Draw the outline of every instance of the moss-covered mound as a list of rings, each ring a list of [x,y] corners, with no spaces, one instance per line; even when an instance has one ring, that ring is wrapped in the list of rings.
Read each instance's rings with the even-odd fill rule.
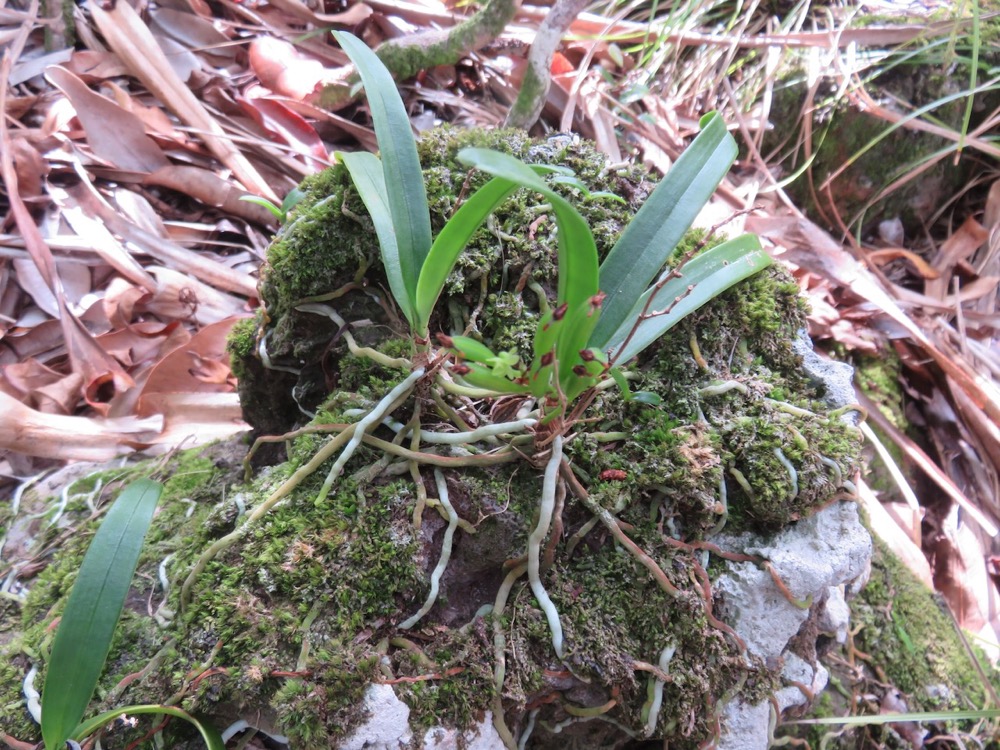
[[[693,748],[718,734],[721,708],[736,695],[754,704],[771,692],[776,668],[748,655],[740,639],[715,617],[711,577],[726,566],[700,544],[722,529],[775,530],[836,499],[856,466],[857,432],[829,410],[801,373],[791,345],[804,321],[795,286],[780,270],[769,270],[734,288],[675,327],[628,370],[630,399],[619,387],[604,388],[564,432],[566,461],[557,481],[552,531],[541,543],[541,580],[562,623],[564,654],[555,650],[551,621],[523,574],[528,539],[537,522],[550,435],[528,431],[454,447],[413,440],[412,431],[450,432],[513,419],[526,404],[522,398],[491,399],[422,381],[366,439],[334,482],[326,480],[351,427],[409,373],[398,363],[349,352],[344,331],[327,316],[294,310],[306,299],[329,305],[346,321],[357,343],[397,358],[411,355],[413,346],[387,294],[371,226],[342,169],[307,180],[307,196],[270,251],[261,287],[267,312],[232,340],[247,417],[263,433],[309,423],[286,439],[288,459],[244,485],[198,451],[175,461],[116,648],[94,705],[173,701],[224,726],[240,718],[301,748],[332,747],[364,718],[359,699],[371,683],[389,684],[410,705],[416,726],[467,726],[491,711],[508,744],[534,726],[528,747],[563,747],[578,732],[594,747],[620,747],[630,738],[667,738],[671,747]],[[430,331],[467,331],[496,348],[526,352],[543,297],[555,298],[555,230],[547,207],[522,191],[477,234],[447,288]],[[651,187],[635,170],[609,168],[592,148],[565,136],[538,143],[510,133],[470,134],[445,131],[426,137],[421,146],[436,227],[483,178],[454,165],[454,152],[471,143],[503,147],[529,160],[568,164],[595,195],[560,187],[592,224],[604,254]],[[39,536],[39,555],[58,539],[60,554],[40,570],[24,602],[0,601],[10,637],[0,652],[0,723],[21,740],[38,737],[20,698],[20,684],[32,663],[43,669],[50,632],[94,523],[84,502],[70,502],[63,519],[68,531]],[[116,729],[104,747],[122,747],[150,727]],[[429,612],[412,627],[403,626],[427,602],[433,576],[440,591]],[[172,723],[167,746],[180,747],[187,730]],[[445,538],[453,539],[449,563],[439,569]]]

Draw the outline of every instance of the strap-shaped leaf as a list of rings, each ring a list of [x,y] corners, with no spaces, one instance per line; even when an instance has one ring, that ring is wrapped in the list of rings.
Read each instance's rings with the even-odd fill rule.
[[[350,173],[353,183],[373,222],[380,245],[383,262],[391,292],[407,320],[416,331],[415,315],[412,300],[406,284],[398,249],[398,236],[387,198],[387,190],[381,162],[375,155],[367,152],[340,152],[338,156]]]
[[[624,324],[640,295],[649,287],[680,240],[729,169],[737,154],[737,147],[719,114],[711,114],[703,119],[702,131],[680,157],[628,225],[600,268],[600,288],[607,294],[601,316],[591,340],[593,346],[606,351],[610,346],[612,335]]]
[[[557,304],[567,303],[572,309],[598,292],[598,258],[594,238],[585,220],[565,199],[549,187],[531,167],[512,156],[488,149],[476,148],[466,148],[458,153],[459,161],[541,193],[550,203],[556,216],[558,228],[558,281]]]
[[[201,735],[204,743],[208,750],[225,750],[225,744],[221,735],[215,727],[201,720],[184,710],[177,707],[155,704],[125,706],[105,712],[86,721],[76,727],[71,737],[79,743],[109,723],[121,716],[128,714],[140,715],[144,714],[167,715],[183,719],[194,725]]]
[[[420,272],[416,289],[415,306],[416,317],[414,328],[418,334],[426,336],[430,315],[453,268],[459,255],[468,243],[472,235],[504,199],[520,186],[516,183],[500,177],[495,177],[484,185],[465,201],[450,219],[435,239]]]
[[[624,322],[612,336],[605,350],[610,352],[611,361],[619,365],[626,363],[659,338],[686,316],[734,285],[770,265],[771,259],[761,248],[758,238],[753,235],[743,235],[700,253],[685,264],[681,270],[682,276],[670,279],[659,289],[652,288],[643,294]],[[639,321],[651,293],[653,297],[647,308],[653,316]],[[668,314],[654,314],[668,309]],[[629,337],[634,326],[635,332]]]
[[[334,36],[356,66],[364,86],[382,161],[385,185],[392,187],[386,196],[397,238],[396,252],[408,298],[408,308],[413,309],[419,272],[431,247],[431,230],[425,186],[411,124],[395,83],[387,69],[374,52],[355,36],[345,32],[334,32]]]
[[[111,507],[95,535],[83,560],[56,633],[47,669],[42,699],[42,734],[47,750],[61,750],[84,714],[104,665],[138,560],[143,541],[162,490],[160,483],[144,479],[129,484]]]

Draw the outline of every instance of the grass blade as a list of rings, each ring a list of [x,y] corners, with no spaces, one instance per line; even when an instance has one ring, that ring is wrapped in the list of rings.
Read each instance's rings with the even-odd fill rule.
[[[631,313],[635,302],[661,270],[670,253],[680,240],[729,169],[737,154],[737,147],[720,116],[713,114],[704,119],[701,132],[679,158],[626,228],[600,268],[600,287],[607,295],[602,310],[602,315],[591,340],[593,346],[606,351],[610,346],[612,335],[624,324]]]
[[[414,330],[421,336],[426,336],[430,314],[459,255],[468,243],[472,235],[503,200],[518,188],[518,184],[500,177],[495,177],[479,189],[461,205],[435,239],[420,271],[416,289]]]
[[[459,161],[541,193],[550,203],[556,216],[558,228],[558,281],[557,304],[567,303],[570,309],[574,309],[598,292],[598,257],[593,236],[587,223],[571,204],[547,185],[532,168],[514,157],[487,149],[467,148],[458,153]]]
[[[612,361],[619,365],[626,363],[659,338],[686,316],[734,285],[770,265],[771,259],[761,248],[758,238],[753,235],[743,235],[697,255],[683,266],[682,275],[666,282],[660,289],[652,288],[643,295],[620,327],[611,337],[604,351],[610,351]],[[639,320],[651,295],[648,311],[653,312],[670,308],[669,313]]]
[[[142,479],[128,485],[109,510],[94,537],[83,560],[55,637],[48,665],[42,700],[42,731],[45,747],[49,750],[61,750],[84,714],[104,665],[138,560],[144,538],[162,490],[160,483]]]
[[[215,727],[198,719],[191,714],[178,707],[155,704],[131,705],[105,712],[77,726],[70,737],[80,743],[92,734],[119,717],[128,714],[140,715],[144,714],[167,715],[186,720],[197,728],[208,750],[225,750],[225,745],[219,732]]]
[[[416,323],[413,303],[406,284],[404,272],[400,264],[400,256],[398,248],[398,236],[387,198],[387,190],[381,162],[375,155],[367,152],[340,152],[338,156],[350,173],[354,185],[372,219],[380,245],[383,262],[391,292],[410,325],[416,330]]]
[[[365,90],[381,155],[385,185],[393,186],[386,196],[397,240],[394,263],[399,265],[407,293],[408,306],[412,309],[420,270],[431,247],[431,228],[424,180],[410,121],[393,79],[377,55],[355,36],[344,32],[334,32],[334,36],[357,67]]]

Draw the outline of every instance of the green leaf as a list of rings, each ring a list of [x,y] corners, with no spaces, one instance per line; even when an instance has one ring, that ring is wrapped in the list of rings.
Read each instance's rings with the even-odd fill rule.
[[[518,383],[494,373],[490,366],[474,362],[461,363],[468,370],[455,372],[470,385],[475,387],[493,391],[504,394],[517,394],[529,392],[528,386]]]
[[[77,726],[70,737],[79,743],[109,723],[122,716],[129,714],[141,715],[145,714],[168,715],[183,719],[194,725],[201,735],[206,747],[210,750],[225,750],[225,745],[220,734],[215,727],[198,719],[189,713],[177,707],[154,704],[130,705],[105,712]]]
[[[477,340],[470,337],[460,336],[442,337],[447,339],[446,345],[454,350],[467,360],[484,364],[489,364],[491,360],[495,359],[497,355],[489,348]]]
[[[560,383],[568,398],[575,389],[570,384],[576,376],[573,368],[582,363],[580,352],[587,347],[591,335],[599,320],[601,313],[601,295],[598,294],[585,300],[574,310],[569,308],[559,332],[559,339],[556,351]]]
[[[462,204],[435,239],[420,272],[416,290],[415,303],[416,321],[413,327],[418,334],[426,336],[430,315],[453,268],[461,251],[466,247],[472,235],[503,200],[518,188],[518,184],[497,176],[485,184]]]
[[[602,349],[610,352],[610,358],[616,364],[622,365],[632,359],[686,316],[734,285],[770,265],[771,259],[761,248],[758,238],[752,235],[743,235],[696,255],[682,267],[681,276],[669,279],[660,289],[653,287],[642,295],[623,323]],[[653,296],[647,311],[656,315],[639,320],[651,295]],[[669,314],[655,314],[669,308]]]
[[[600,268],[600,287],[607,295],[600,320],[591,340],[595,347],[606,350],[610,347],[612,335],[622,326],[631,314],[636,301],[660,271],[671,253],[729,169],[737,153],[735,141],[729,134],[721,117],[715,114],[703,119],[703,129],[676,162],[626,228]]]
[[[381,163],[375,155],[367,152],[339,152],[338,157],[349,171],[355,187],[371,217],[379,240],[384,267],[392,294],[407,320],[416,329],[413,305],[405,280],[405,274],[401,266],[398,248],[398,236],[387,198],[387,189]]]
[[[461,162],[516,183],[540,193],[549,201],[555,214],[558,228],[558,281],[557,304],[567,303],[572,310],[598,292],[598,258],[594,238],[585,220],[565,199],[549,187],[533,169],[513,156],[483,148],[466,148],[459,152],[457,159]]]
[[[138,560],[144,538],[163,488],[158,482],[142,479],[128,485],[109,510],[93,539],[83,560],[57,630],[48,664],[42,699],[42,734],[47,750],[61,750],[84,714],[104,665]]]
[[[431,228],[424,179],[410,121],[393,79],[383,63],[360,39],[346,32],[333,32],[335,38],[356,66],[364,86],[380,151],[384,173],[384,184],[391,187],[387,199],[397,240],[393,264],[400,268],[407,293],[409,310],[413,308],[420,271],[431,246]],[[383,260],[386,252],[383,247]]]
[[[285,217],[285,212],[271,201],[269,199],[254,195],[242,195],[238,200],[260,206],[268,210],[279,222],[283,222]]]

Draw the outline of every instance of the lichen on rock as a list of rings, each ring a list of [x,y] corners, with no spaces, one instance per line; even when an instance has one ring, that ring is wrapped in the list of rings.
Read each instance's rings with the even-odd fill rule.
[[[822,389],[801,368],[795,345],[805,318],[794,284],[781,270],[768,269],[686,318],[628,368],[633,400],[616,388],[603,389],[565,437],[569,470],[554,532],[544,546],[543,580],[564,628],[565,656],[554,653],[550,624],[518,569],[538,513],[542,478],[533,437],[524,433],[502,464],[470,466],[492,446],[436,455],[440,481],[430,465],[411,465],[391,424],[373,433],[383,444],[363,444],[331,488],[323,488],[333,457],[253,523],[245,519],[342,430],[407,376],[405,370],[348,351],[343,330],[326,316],[295,310],[302,301],[321,301],[337,310],[358,343],[394,357],[406,356],[412,346],[388,293],[371,224],[343,169],[336,167],[305,182],[306,196],[271,247],[260,287],[266,311],[236,332],[230,344],[247,418],[260,434],[289,433],[285,459],[248,482],[237,481],[198,452],[181,455],[173,477],[198,476],[197,483],[167,487],[120,636],[127,651],[115,655],[94,706],[172,700],[225,726],[242,720],[296,748],[348,746],[369,717],[372,696],[389,688],[406,703],[413,743],[440,727],[473,728],[492,715],[497,739],[525,738],[528,748],[565,747],[571,736],[586,736],[590,747],[623,747],[647,737],[669,739],[671,747],[692,748],[723,733],[722,714],[731,701],[758,706],[781,685],[782,674],[725,622],[716,580],[737,565],[766,571],[766,560],[750,550],[830,504],[839,505],[857,465],[858,430],[824,401]],[[530,356],[531,334],[543,304],[555,298],[555,227],[547,206],[520,190],[472,237],[431,322],[431,332],[467,331],[495,348]],[[518,132],[442,130],[426,135],[420,146],[436,232],[461,200],[486,179],[455,163],[457,150],[472,144],[504,149],[528,161],[567,164],[595,196],[558,186],[591,224],[602,256],[651,190],[651,182],[636,168],[611,168],[593,147],[567,135],[534,142]],[[21,640],[3,646],[17,677],[40,658],[74,568],[69,550],[82,550],[89,535],[76,531],[62,559],[39,575],[20,614]],[[423,388],[406,398],[392,417],[432,431],[512,418],[521,404],[511,399],[482,400]],[[438,496],[442,480],[460,523],[435,605],[413,628],[400,628],[425,602],[449,522]],[[105,747],[124,746],[136,733],[117,727]],[[30,739],[32,728],[18,713],[17,732]],[[174,746],[193,741],[171,724]],[[716,547],[723,529],[732,545]]]

